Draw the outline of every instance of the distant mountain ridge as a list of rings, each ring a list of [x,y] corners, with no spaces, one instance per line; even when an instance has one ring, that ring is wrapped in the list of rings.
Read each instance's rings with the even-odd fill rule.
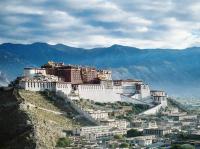
[[[200,47],[193,47],[185,49],[179,50],[173,49],[139,49],[137,48],[119,45],[114,45],[110,47],[89,49],[77,48],[72,47],[61,44],[52,45],[45,43],[37,43],[29,44],[19,44],[5,43],[0,45],[0,71],[5,74],[8,79],[11,80],[22,73],[24,67],[31,66],[39,66],[45,63],[50,60],[72,64],[76,64],[94,66],[101,68],[112,69],[113,73],[113,77],[116,79],[123,78],[132,78],[141,79],[150,84],[153,88],[167,90],[170,95],[187,96],[193,96],[200,97],[199,93],[200,91]]]

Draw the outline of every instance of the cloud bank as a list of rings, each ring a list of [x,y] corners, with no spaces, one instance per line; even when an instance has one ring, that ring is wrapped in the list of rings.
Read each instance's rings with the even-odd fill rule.
[[[15,0],[7,0],[5,1],[0,1],[0,43],[9,42],[18,43],[47,42],[52,44],[63,43],[71,46],[89,48],[104,46],[109,46],[115,44],[119,44],[143,48],[184,48],[194,46],[200,46],[200,17],[199,13],[200,7],[200,0],[143,0],[129,0],[125,1],[119,0],[67,0]]]

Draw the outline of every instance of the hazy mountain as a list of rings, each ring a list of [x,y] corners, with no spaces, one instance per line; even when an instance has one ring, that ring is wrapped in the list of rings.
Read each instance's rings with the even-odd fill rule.
[[[22,44],[17,44],[5,43],[0,45],[0,71],[6,74],[8,79],[10,80],[14,79],[17,75],[22,75],[23,67],[30,66],[39,66],[45,63],[50,60],[61,62],[62,61],[66,63],[97,66],[99,68],[108,68],[113,70],[113,78],[133,78],[142,79],[146,82],[150,84],[155,90],[160,88],[168,91],[170,95],[189,96],[196,96],[200,97],[199,93],[200,91],[200,48],[196,47],[189,48],[180,50],[160,49],[139,49],[132,47],[123,46],[119,45],[114,45],[110,47],[104,48],[96,48],[88,50],[80,48],[76,48],[63,45],[64,44],[51,45],[44,43]]]

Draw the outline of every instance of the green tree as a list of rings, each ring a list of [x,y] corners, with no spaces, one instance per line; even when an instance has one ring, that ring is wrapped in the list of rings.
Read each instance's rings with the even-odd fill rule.
[[[177,144],[175,144],[171,146],[170,149],[181,149],[181,145]]]
[[[127,143],[122,143],[122,145],[121,143],[119,147],[122,148],[128,148],[129,146],[129,144]]]
[[[180,133],[179,136],[180,138],[184,140],[184,139],[188,139],[189,138],[188,134],[184,133]]]
[[[196,148],[192,145],[188,144],[183,144],[182,146],[181,144],[181,149],[194,149]]]
[[[172,145],[170,149],[194,149],[196,148],[192,145],[188,144],[179,145],[181,144],[175,144],[173,145]]]
[[[127,131],[127,137],[132,137],[141,136],[142,134],[142,133],[135,129],[131,129]]]
[[[123,139],[123,136],[121,135],[114,135],[114,139],[119,139],[117,140]]]
[[[110,144],[109,147],[110,149],[114,149],[118,147],[118,145],[114,143],[115,144]]]

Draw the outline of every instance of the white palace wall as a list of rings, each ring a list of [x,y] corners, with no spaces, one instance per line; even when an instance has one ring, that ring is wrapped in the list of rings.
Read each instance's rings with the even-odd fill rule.
[[[146,97],[149,95],[147,90],[147,92],[143,90],[142,89],[141,94],[135,95],[134,95],[135,91],[135,86],[132,84],[124,84],[121,86],[116,86],[112,84],[112,80],[108,83],[104,82],[105,83],[97,84],[81,84],[77,86],[77,88],[76,92],[78,93],[80,99],[81,98],[93,100],[97,102],[112,102],[121,101],[142,104],[142,102],[138,101],[142,99],[142,97]],[[25,81],[21,81],[20,83],[20,87],[24,88],[25,90],[36,91],[42,91],[46,90],[58,92],[60,91],[64,93],[64,94],[68,96],[71,93],[72,89],[72,85],[68,83],[64,82],[37,81],[33,80],[27,80]],[[133,97],[137,99],[138,100],[134,100],[130,97]]]
[[[135,92],[135,86],[112,86],[114,85],[108,86],[104,84],[85,84],[83,85],[78,85],[78,89],[79,97],[81,98],[88,99],[100,102],[112,102],[121,101],[125,101],[136,102],[133,100],[127,99],[129,98],[123,95],[127,95],[132,94]]]
[[[57,91],[55,92],[61,91],[65,93],[65,94],[69,94],[70,93],[72,88],[71,89],[71,84],[66,83],[62,82],[52,82],[36,81],[20,81],[19,87],[20,85],[20,87],[26,89],[24,90],[35,91],[43,91],[47,90],[52,91]]]
[[[88,99],[100,102],[110,102],[121,101],[121,99],[120,94],[116,94],[122,92],[122,89],[118,88],[119,89],[109,88],[106,89],[104,85],[95,84],[93,85],[89,84],[91,85],[78,85],[78,89],[79,97],[81,98]]]
[[[146,84],[142,84],[141,87],[141,91],[140,92],[142,100],[143,98],[147,98],[150,97],[150,89],[148,85]]]

